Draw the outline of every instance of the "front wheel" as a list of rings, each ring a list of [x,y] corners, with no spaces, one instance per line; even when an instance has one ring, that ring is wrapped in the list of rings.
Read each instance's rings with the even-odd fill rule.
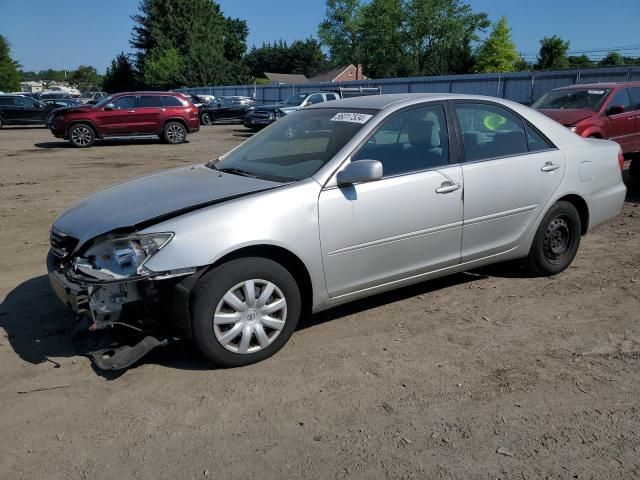
[[[550,276],[555,275],[563,271],[571,264],[577,253],[581,238],[581,222],[579,214],[575,207],[570,203],[565,201],[559,201],[550,208],[538,228],[529,254],[527,258],[528,267],[533,273],[544,276]]]
[[[80,148],[86,148],[92,146],[95,142],[95,133],[92,127],[86,124],[77,124],[72,126],[68,133],[69,141],[73,147]]]
[[[187,132],[185,126],[178,122],[170,122],[165,125],[163,132],[163,138],[167,143],[172,144],[179,144],[185,141],[187,136]]]
[[[251,257],[236,259],[214,268],[199,280],[192,297],[192,316],[194,341],[201,352],[216,365],[224,367],[236,367],[250,364],[266,359],[282,348],[292,335],[297,325],[301,310],[301,300],[299,288],[289,271],[279,264],[266,258]]]

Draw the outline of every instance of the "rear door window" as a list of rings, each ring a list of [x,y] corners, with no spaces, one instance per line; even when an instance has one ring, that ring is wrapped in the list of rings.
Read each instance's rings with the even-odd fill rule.
[[[0,96],[0,106],[14,106],[14,99],[11,97],[6,97]]]
[[[487,104],[474,104],[456,103],[454,106],[462,134],[466,162],[485,160],[507,156],[514,156],[528,153],[529,149],[523,121],[512,113],[500,107]]]
[[[176,97],[167,95],[163,95],[165,96],[160,97],[162,102],[164,106],[171,107],[181,107],[182,105],[181,101]]]

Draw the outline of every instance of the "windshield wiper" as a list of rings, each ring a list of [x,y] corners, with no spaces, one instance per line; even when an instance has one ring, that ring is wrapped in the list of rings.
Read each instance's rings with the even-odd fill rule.
[[[257,178],[257,176],[249,171],[237,168],[230,168],[232,167],[224,168],[217,168],[214,166],[215,169],[221,172],[248,177],[253,178]]]

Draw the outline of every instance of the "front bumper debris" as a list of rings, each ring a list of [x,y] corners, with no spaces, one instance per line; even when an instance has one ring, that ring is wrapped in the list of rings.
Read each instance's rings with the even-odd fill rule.
[[[73,330],[73,343],[78,354],[90,357],[97,368],[103,370],[120,370],[130,367],[153,349],[166,346],[179,340],[190,337],[190,321],[187,305],[190,289],[198,276],[158,281],[142,280],[115,282],[97,284],[78,281],[59,256],[50,251],[46,261],[50,284],[57,297],[78,315]],[[177,312],[180,318],[173,318]],[[161,286],[165,293],[160,293]]]

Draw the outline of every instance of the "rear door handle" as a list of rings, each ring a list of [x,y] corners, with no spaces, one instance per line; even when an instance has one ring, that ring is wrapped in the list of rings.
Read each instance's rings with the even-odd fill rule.
[[[442,183],[440,187],[435,190],[436,193],[441,194],[445,194],[453,192],[461,188],[461,184],[455,184],[451,182],[447,181]]]
[[[552,162],[547,162],[541,169],[542,172],[551,172],[556,170],[560,168],[560,165],[551,163]]]

